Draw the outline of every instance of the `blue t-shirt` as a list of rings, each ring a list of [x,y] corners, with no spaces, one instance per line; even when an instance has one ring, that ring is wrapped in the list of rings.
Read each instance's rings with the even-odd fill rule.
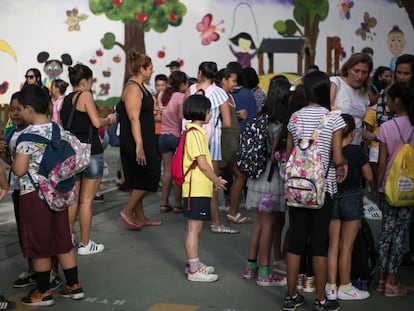
[[[362,172],[361,169],[369,160],[368,156],[364,152],[360,146],[351,144],[349,144],[343,148],[343,156],[347,159],[348,163],[348,174],[343,183],[338,184],[339,190],[345,190],[356,189],[360,188],[361,182],[361,176]]]
[[[249,88],[243,86],[241,87],[236,87],[231,94],[233,96],[236,107],[236,111],[244,109],[247,111],[247,119],[240,121],[240,133],[242,133],[245,128],[246,124],[256,116],[257,110],[257,106],[255,98],[252,92]]]

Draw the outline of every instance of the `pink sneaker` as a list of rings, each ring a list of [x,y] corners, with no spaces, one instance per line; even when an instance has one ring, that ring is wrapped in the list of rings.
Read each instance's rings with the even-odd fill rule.
[[[257,269],[253,270],[245,268],[243,271],[243,278],[248,279],[252,279],[257,277],[257,271],[258,271]]]
[[[256,280],[257,285],[262,286],[285,286],[287,283],[287,277],[272,273],[265,277],[258,276]]]

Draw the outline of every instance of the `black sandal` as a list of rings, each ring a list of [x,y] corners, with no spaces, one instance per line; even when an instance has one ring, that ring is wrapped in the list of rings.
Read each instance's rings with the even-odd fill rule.
[[[161,205],[160,208],[160,213],[163,214],[170,212],[172,208],[171,207],[170,205]]]

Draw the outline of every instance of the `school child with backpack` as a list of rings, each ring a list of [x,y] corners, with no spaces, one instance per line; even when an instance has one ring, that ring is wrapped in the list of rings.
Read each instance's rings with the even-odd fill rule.
[[[49,306],[55,304],[49,282],[51,267],[51,257],[57,255],[67,282],[65,289],[61,291],[61,296],[75,299],[81,299],[85,296],[82,288],[78,280],[77,264],[70,233],[67,209],[56,213],[41,199],[37,190],[40,177],[39,169],[44,154],[47,149],[44,144],[32,141],[24,140],[17,142],[15,157],[12,167],[14,174],[19,177],[20,188],[19,207],[20,227],[23,255],[32,260],[36,283],[36,289],[27,296],[22,298],[21,302],[26,305],[37,306]],[[52,139],[52,127],[58,125],[51,123],[47,116],[49,99],[46,93],[40,87],[31,85],[23,88],[18,96],[18,100],[23,107],[22,117],[29,125],[21,136],[28,134],[40,136],[48,140]],[[65,131],[59,127],[61,134]]]
[[[297,281],[301,257],[304,253],[308,237],[309,241],[308,253],[312,258],[315,279],[316,295],[313,305],[313,311],[326,310],[340,310],[338,301],[330,301],[326,299],[325,290],[327,268],[328,230],[333,207],[333,196],[337,191],[337,182],[342,182],[347,174],[347,163],[342,154],[342,134],[345,124],[339,113],[330,112],[330,82],[327,74],[317,71],[305,74],[303,81],[307,106],[292,114],[289,121],[286,154],[290,156],[285,170],[288,170],[289,161],[293,155],[292,151],[299,152],[298,147],[306,148],[310,143],[309,138],[318,132],[318,137],[315,142],[323,170],[322,183],[322,190],[325,196],[323,202],[319,202],[318,208],[308,208],[304,205],[301,207],[293,206],[289,208],[290,224],[290,234],[287,255],[287,279],[288,291],[283,303],[283,310],[292,311],[304,304],[304,297],[297,292]],[[289,193],[287,187],[285,195]],[[286,188],[288,180],[285,180]]]
[[[387,102],[391,113],[396,114],[395,118],[385,122],[381,125],[378,135],[378,140],[380,141],[378,167],[378,188],[383,216],[382,225],[379,237],[378,258],[379,279],[376,290],[388,297],[404,296],[414,293],[413,289],[403,285],[399,282],[397,277],[405,250],[406,239],[409,226],[413,218],[414,202],[414,190],[413,186],[414,178],[413,158],[414,154],[414,107],[413,103],[414,89],[412,85],[404,83],[395,83],[386,92]],[[400,158],[406,156],[405,169],[402,169]],[[399,195],[396,199],[392,195]],[[403,190],[398,186],[404,186]]]
[[[354,118],[348,114],[341,114],[344,120],[346,125],[343,131],[342,145],[343,149],[343,153],[348,162],[348,174],[343,182],[338,185],[338,192],[335,197],[333,211],[329,228],[328,272],[327,283],[325,289],[328,300],[362,300],[370,297],[369,292],[358,288],[352,285],[351,280],[351,265],[353,245],[361,224],[361,220],[364,216],[363,203],[363,196],[360,183],[362,175],[366,181],[370,183],[371,190],[376,198],[376,186],[374,183],[373,174],[370,166],[368,157],[359,145],[355,145],[351,144],[355,136],[356,131]],[[339,271],[339,277],[340,285],[337,289],[337,277]]]
[[[5,140],[0,142],[0,157],[9,165],[11,165],[14,159],[14,154],[16,147],[17,140],[20,135],[28,125],[21,116],[21,112],[23,108],[18,101],[17,98],[20,92],[16,92],[12,94],[9,106],[10,106],[10,118],[15,128],[5,136]],[[16,222],[20,245],[21,245],[19,213],[19,193],[20,193],[18,177],[13,174],[13,172],[10,172],[9,177],[9,187],[13,191],[11,196],[12,198]],[[32,270],[32,263],[30,259],[28,259],[28,270],[20,273],[17,279],[13,282],[12,286],[16,288],[23,288],[35,284],[34,273]],[[62,281],[58,273],[58,262],[57,258],[53,258],[52,265],[52,269],[50,279],[50,286],[52,290],[56,290],[62,285]]]
[[[277,246],[280,257],[281,239],[281,234],[284,224],[286,208],[284,197],[284,183],[279,171],[281,164],[274,156],[276,152],[281,154],[284,153],[287,134],[286,126],[289,116],[290,82],[283,76],[275,76],[270,82],[268,96],[265,101],[265,105],[259,114],[267,115],[267,122],[265,126],[265,135],[260,143],[264,145],[265,151],[265,169],[258,178],[249,178],[247,182],[247,190],[246,202],[247,206],[253,206],[257,207],[256,221],[250,235],[248,258],[247,265],[243,272],[243,277],[246,279],[256,278],[256,284],[260,286],[282,286],[286,285],[286,277],[273,273],[273,268],[270,267],[270,261],[273,236],[276,229],[279,234],[277,235],[278,241]],[[257,258],[259,254],[259,265],[257,267]],[[268,206],[268,208],[264,208],[263,205]],[[282,258],[275,258],[276,261]]]
[[[227,181],[217,176],[214,172],[207,142],[207,131],[201,126],[210,122],[211,116],[210,108],[211,106],[210,100],[202,95],[191,95],[184,101],[183,108],[183,115],[185,119],[193,121],[186,124],[186,130],[195,129],[188,132],[185,140],[183,158],[183,172],[189,171],[185,176],[182,187],[183,207],[183,215],[188,219],[184,242],[187,259],[186,266],[187,280],[197,282],[212,282],[218,280],[218,275],[213,273],[214,267],[205,265],[200,261],[198,252],[199,246],[199,236],[203,226],[203,222],[211,219],[210,205],[213,191],[224,189],[225,185]],[[188,171],[191,165],[195,165],[194,169]]]

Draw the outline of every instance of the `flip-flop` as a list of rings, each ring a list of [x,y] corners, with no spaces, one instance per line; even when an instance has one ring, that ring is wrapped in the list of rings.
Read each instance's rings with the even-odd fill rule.
[[[243,216],[239,213],[237,213],[236,216],[233,216],[229,214],[227,214],[226,220],[228,223],[237,224],[251,224],[252,222],[251,218],[244,216]]]
[[[129,222],[128,222],[124,219],[120,219],[116,221],[118,222],[118,223],[123,225],[129,229],[131,229],[137,231],[141,229],[143,227]]]
[[[156,227],[161,226],[161,221],[150,221],[148,222],[143,224],[139,224],[143,227]]]
[[[173,213],[178,214],[182,214],[183,212],[183,208],[180,206],[174,206],[173,209]]]

